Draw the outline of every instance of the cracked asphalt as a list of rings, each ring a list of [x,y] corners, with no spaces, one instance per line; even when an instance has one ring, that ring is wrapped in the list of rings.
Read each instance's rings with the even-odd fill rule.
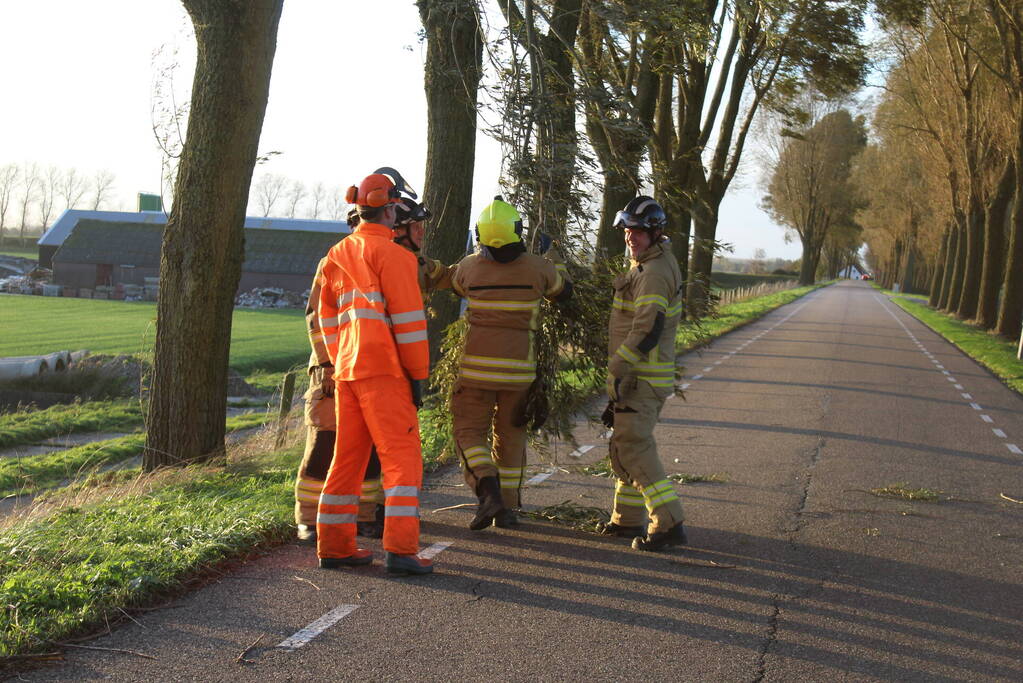
[[[472,501],[455,469],[443,470],[429,479],[423,502],[423,547],[450,542],[436,557],[437,573],[430,577],[390,579],[380,565],[341,571],[318,570],[312,549],[297,545],[279,547],[164,608],[144,613],[85,645],[109,650],[68,650],[65,665],[21,674],[26,680],[506,680],[510,681],[615,680],[1022,680],[1023,667],[1023,506],[1001,496],[1023,501],[1023,401],[982,368],[863,283],[843,282],[802,298],[686,357],[686,399],[668,400],[655,434],[668,473],[720,476],[721,483],[678,484],[686,509],[690,546],[680,551],[650,555],[631,550],[628,543],[527,519],[519,530],[467,531],[471,509],[435,510]],[[530,466],[533,474],[557,468],[553,475],[523,492],[527,510],[565,501],[605,508],[611,503],[612,481],[580,472],[582,466],[607,456],[602,431],[581,424],[578,443],[596,447],[576,458],[567,444]],[[895,484],[941,491],[937,503],[878,497],[870,490]],[[299,648],[277,645],[334,609],[343,617]]]

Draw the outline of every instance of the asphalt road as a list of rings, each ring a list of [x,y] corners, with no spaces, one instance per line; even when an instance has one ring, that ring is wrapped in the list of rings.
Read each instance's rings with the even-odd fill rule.
[[[431,511],[472,500],[455,470],[431,478],[423,507],[423,547],[449,543],[436,557],[438,573],[430,577],[390,579],[380,565],[341,571],[318,570],[312,549],[286,545],[162,609],[147,613],[86,645],[136,652],[68,651],[66,665],[23,674],[26,680],[493,680],[507,681],[602,680],[1022,680],[1023,665],[1023,506],[1000,497],[1023,499],[1023,400],[950,345],[862,283],[847,282],[818,291],[684,358],[688,396],[667,401],[656,432],[660,451],[669,473],[721,475],[725,482],[681,485],[691,546],[662,556],[632,551],[626,542],[528,520],[519,530],[467,531],[471,510]],[[601,433],[583,426],[579,443],[595,447],[575,458],[564,445],[553,454],[558,466],[550,477],[524,491],[527,509],[565,501],[608,507],[611,481],[579,472],[579,466],[607,455]],[[896,483],[943,491],[935,504],[877,497],[869,490]],[[326,615],[335,623],[299,647],[292,636]],[[549,459],[532,467],[534,474],[551,471]]]

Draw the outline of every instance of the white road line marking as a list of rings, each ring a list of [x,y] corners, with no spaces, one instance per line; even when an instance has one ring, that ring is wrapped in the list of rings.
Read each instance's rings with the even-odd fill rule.
[[[541,483],[557,472],[557,468],[553,468],[549,470],[536,475],[530,479],[526,481],[526,485],[532,485]]]
[[[569,457],[576,458],[580,457],[587,452],[593,449],[596,446],[590,445],[584,445],[575,450],[569,454]]]
[[[961,395],[964,399],[968,400],[972,400],[972,395],[968,393],[962,393]]]
[[[425,559],[432,559],[454,543],[451,541],[442,541],[435,543],[418,553],[419,557]]]
[[[688,387],[692,385],[689,383],[685,383],[681,384],[680,388],[684,390],[688,388]]]
[[[713,370],[713,367],[709,366],[704,368],[703,368],[702,372],[707,373],[705,372],[709,372]]]
[[[982,410],[981,406],[975,402],[971,402],[970,405],[974,410],[978,411]]]
[[[997,428],[993,428],[992,430],[994,434],[1000,438],[1006,438],[1006,433],[1002,430]]]
[[[983,414],[979,416],[984,422],[989,423],[993,423],[993,420],[989,415]]]
[[[280,643],[275,647],[288,650],[295,650],[303,646],[327,629],[357,609],[360,605],[341,605],[322,616]]]
[[[947,376],[946,379],[951,382],[956,382],[956,380],[955,378],[951,376]]]
[[[1006,444],[1009,451],[1015,454],[1019,455],[1023,455],[1023,451],[1015,444]]]
[[[962,385],[957,383],[958,384],[954,384],[954,388],[961,391],[964,387]]]
[[[716,361],[712,364],[716,366],[721,364],[723,362],[720,360]]]
[[[692,378],[694,382],[702,378],[703,376],[702,374],[698,374]]]

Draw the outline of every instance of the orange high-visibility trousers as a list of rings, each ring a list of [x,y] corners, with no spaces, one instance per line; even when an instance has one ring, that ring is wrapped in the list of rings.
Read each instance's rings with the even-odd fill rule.
[[[318,557],[323,558],[341,558],[351,556],[356,550],[356,523],[362,484],[371,449],[375,443],[381,465],[385,502],[385,515],[383,545],[386,551],[398,554],[417,554],[419,547],[419,493],[422,482],[422,459],[418,418],[407,379],[386,375],[338,382],[335,394],[338,428],[335,455],[321,495],[317,520]]]

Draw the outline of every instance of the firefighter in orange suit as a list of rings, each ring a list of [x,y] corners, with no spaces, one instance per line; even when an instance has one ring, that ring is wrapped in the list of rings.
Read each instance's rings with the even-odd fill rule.
[[[468,326],[458,380],[452,398],[453,429],[466,481],[478,497],[479,507],[468,528],[477,531],[493,524],[505,528],[518,524],[514,509],[520,506],[520,491],[525,466],[526,428],[520,423],[529,387],[536,377],[534,338],[539,321],[541,299],[567,300],[573,291],[564,266],[526,251],[521,237],[522,223],[517,210],[497,197],[480,215],[476,229],[480,249],[458,263],[452,281],[452,290],[467,299],[466,320]],[[487,443],[492,429],[493,448]]]
[[[674,391],[675,361],[675,336],[682,310],[681,294],[683,283],[680,270],[669,243],[662,234],[667,218],[660,205],[647,195],[634,198],[616,217],[614,226],[623,230],[630,255],[631,270],[617,276],[609,326],[608,407],[604,414],[604,423],[614,429],[610,444],[610,463],[617,479],[612,519],[599,530],[604,534],[633,538],[632,548],[655,551],[686,543],[681,502],[658,457],[653,431],[664,402]]]
[[[318,310],[324,341],[334,369],[335,395],[338,432],[334,457],[320,499],[317,523],[318,562],[324,568],[370,564],[372,552],[356,547],[356,525],[361,486],[374,443],[380,458],[385,501],[383,544],[386,554],[386,570],[393,573],[427,574],[433,571],[432,561],[418,557],[419,537],[419,496],[422,480],[422,463],[417,408],[421,403],[421,382],[428,377],[429,361],[426,326],[414,255],[394,242],[395,208],[403,182],[397,183],[380,171],[348,189],[348,202],[358,205],[362,221],[353,233],[330,249],[323,270]]]
[[[440,262],[420,254],[425,229],[423,223],[431,217],[430,211],[413,199],[402,196],[396,206],[396,221],[393,229],[394,241],[417,255],[418,281],[425,306],[433,291],[450,288],[451,274],[455,268],[445,266]],[[357,527],[358,535],[380,539],[383,532],[383,517],[384,509],[380,475],[381,471],[379,457],[373,449],[362,486]],[[330,418],[332,424],[334,419],[332,414]]]

